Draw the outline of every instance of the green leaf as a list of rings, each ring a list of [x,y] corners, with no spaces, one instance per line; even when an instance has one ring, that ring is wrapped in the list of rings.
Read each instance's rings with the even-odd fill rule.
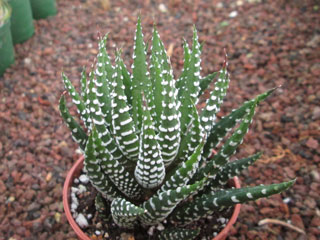
[[[211,93],[211,94],[210,98],[206,100],[206,105],[201,113],[201,124],[207,133],[211,133],[211,129],[215,124],[216,119],[216,115],[220,110],[220,105],[221,105],[226,94],[229,83],[230,82],[229,75],[226,68],[227,62],[226,63],[226,59],[225,62],[224,67],[220,70],[219,74],[219,78],[215,84],[214,89]]]
[[[136,221],[137,217],[145,213],[147,211],[135,205],[125,199],[121,198],[116,198],[112,201],[111,206],[111,213],[114,221],[118,226],[126,228],[133,228],[136,223]]]
[[[185,83],[185,89],[181,92],[179,92],[181,97],[181,95],[189,96],[191,97],[193,102],[197,103],[197,99],[200,89],[199,84],[200,86],[200,78],[201,80],[200,71],[201,67],[200,66],[201,60],[200,56],[201,52],[200,49],[200,45],[198,41],[197,31],[195,27],[194,26],[193,33],[193,38],[192,51],[190,57],[190,61],[186,69],[185,78],[186,82]]]
[[[204,159],[208,159],[209,158],[211,154],[213,149],[215,149],[228,132],[232,130],[235,125],[242,120],[249,110],[250,109],[251,109],[253,105],[258,104],[269,96],[276,88],[274,88],[264,93],[259,95],[255,98],[249,101],[245,102],[242,106],[235,110],[235,109],[227,116],[223,117],[218,123],[213,126],[207,138],[207,141],[204,147],[203,153],[203,157]]]
[[[114,199],[113,198],[121,196],[119,192],[115,186],[110,180],[107,175],[104,174],[102,169],[100,166],[100,159],[96,159],[99,153],[95,151],[94,144],[93,134],[92,133],[89,137],[86,145],[85,154],[84,166],[87,172],[87,174],[93,186],[100,192],[101,192],[104,197],[110,200]],[[95,129],[93,126],[93,131],[95,131]]]
[[[216,175],[215,179],[211,180],[211,181],[208,187],[212,189],[213,190],[218,187],[226,185],[229,179],[240,174],[240,170],[241,171],[245,169],[252,164],[261,157],[261,152],[256,154],[249,157],[227,163],[221,172],[220,172]]]
[[[190,115],[192,116],[190,126],[189,126],[186,134],[182,135],[181,136],[181,142],[178,155],[176,160],[175,163],[178,164],[186,159],[194,152],[202,138],[204,133],[203,129],[200,124],[198,113],[196,107],[190,98],[188,98],[189,103],[192,105],[192,111]]]
[[[145,48],[145,44],[143,40],[143,36],[140,16],[138,20],[135,38],[135,43],[134,48],[133,59],[134,61],[132,66],[133,70],[132,85],[133,87],[132,92],[133,100],[132,108],[133,106],[132,115],[137,131],[140,131],[142,122],[142,118],[141,113],[142,109],[141,104],[141,92],[145,93],[147,100],[149,106],[152,107],[152,99],[150,99],[152,90],[152,86],[151,82],[149,78],[149,73],[147,69],[146,53]]]
[[[73,138],[79,145],[80,147],[84,152],[86,144],[88,138],[85,132],[81,126],[76,122],[66,106],[66,101],[64,96],[62,95],[60,99],[59,106],[60,112],[63,119],[69,129],[70,129]]]
[[[202,141],[195,150],[194,152],[189,159],[185,162],[184,161],[181,167],[174,171],[175,173],[164,183],[159,191],[160,192],[164,192],[170,189],[175,189],[178,187],[182,187],[186,185],[190,179],[191,179],[198,168],[199,164],[198,166],[201,157],[202,149],[204,145],[204,141]]]
[[[151,59],[150,71],[150,75],[153,87],[154,104],[154,108],[150,106],[152,116],[156,124],[156,128],[158,128],[161,121],[160,119],[163,109],[162,103],[165,99],[166,92],[170,91],[174,91],[174,95],[177,95],[176,91],[174,87],[175,83],[173,77],[173,73],[171,65],[165,49],[158,32],[155,26],[154,27],[152,41]],[[176,106],[176,98],[177,97],[173,96],[174,101]]]
[[[122,70],[123,83],[125,87],[125,90],[124,90],[127,97],[127,101],[128,105],[132,106],[132,78],[130,73],[127,69],[122,59],[120,57],[119,61],[121,70]]]
[[[101,143],[108,151],[112,153],[113,156],[116,160],[123,159],[123,157],[122,153],[119,149],[114,139],[111,135],[107,126],[106,121],[101,110],[99,102],[96,95],[97,91],[95,87],[93,79],[94,77],[92,73],[92,72],[88,75],[90,76],[90,80],[88,84],[87,93],[88,102],[87,109],[90,110],[90,115],[95,125],[95,127],[98,133],[102,143]]]
[[[186,77],[189,70],[190,61],[191,51],[188,44],[186,40],[184,39],[183,43],[184,55],[184,64],[181,75],[180,76],[177,80],[176,86],[178,90],[179,91],[178,96],[183,96],[183,92],[185,91],[186,86],[185,84],[187,81]]]
[[[193,105],[189,104],[188,98],[191,98],[192,102],[197,103],[198,99],[197,99],[200,89],[199,84],[200,86],[200,78],[201,80],[200,71],[201,67],[200,66],[201,61],[200,56],[201,52],[200,51],[200,45],[198,41],[198,37],[197,34],[196,29],[194,26],[193,38],[193,42],[192,51],[190,55],[188,53],[189,51],[187,46],[185,43],[185,64],[184,69],[180,78],[177,84],[177,88],[179,89],[178,96],[179,101],[181,105],[179,110],[181,114],[180,120],[181,124],[181,134],[184,135],[191,121],[190,111],[192,113],[192,106]],[[189,56],[190,58],[189,62],[188,60]]]
[[[202,95],[207,88],[208,90],[208,88],[210,84],[216,76],[218,73],[219,72],[214,72],[210,74],[205,77],[201,78],[200,83],[200,90],[198,96],[198,97]]]
[[[87,92],[87,81],[86,70],[84,66],[81,74],[80,84],[81,86],[81,96],[83,103],[86,103],[87,99],[86,90]]]
[[[162,103],[164,100],[164,95],[161,93],[164,91],[164,87],[161,83],[163,80],[162,69],[158,60],[158,57],[154,54],[156,53],[152,53],[151,60],[151,64],[150,68],[151,78],[153,81],[153,90],[155,107],[156,108],[150,109],[153,120],[157,131],[160,124],[161,120],[160,116],[163,111]]]
[[[158,234],[158,239],[161,240],[182,240],[180,239],[189,240],[193,240],[200,232],[200,230],[196,229],[197,230],[192,229],[176,228],[168,228],[170,229],[166,229]]]
[[[64,73],[62,73],[62,77],[65,87],[72,99],[72,102],[76,105],[77,109],[78,112],[82,120],[87,128],[90,129],[91,125],[88,112],[87,111],[85,104],[79,95],[70,81]]]
[[[157,139],[160,145],[162,157],[166,167],[175,159],[178,152],[181,138],[180,133],[180,126],[178,106],[176,101],[175,94],[175,89],[173,79],[165,77],[168,71],[163,70],[161,74],[164,75],[161,82],[162,88],[162,100],[158,103],[162,105],[162,110],[159,118],[160,123],[158,129],[158,134]],[[161,99],[156,99],[157,101]]]
[[[185,199],[194,192],[198,191],[202,188],[204,183],[207,180],[205,179],[197,182],[191,185],[188,185],[183,187],[179,187],[173,190],[169,190],[165,191],[153,196],[148,200],[142,204],[142,207],[148,211],[148,212],[140,216],[140,219],[144,225],[154,225],[162,221],[167,218],[167,217],[181,201]]]
[[[105,123],[109,128],[111,121],[111,101],[110,96],[111,88],[110,84],[114,70],[109,57],[106,50],[106,42],[108,34],[106,34],[104,38],[100,40],[99,45],[99,52],[97,56],[96,70],[95,71],[96,81],[95,79],[96,90],[95,94],[99,103],[99,107],[101,108],[102,116],[106,119]]]
[[[213,158],[209,160],[205,166],[201,168],[199,172],[197,174],[196,179],[201,179],[201,178],[210,176],[212,178],[220,171],[221,171],[223,166],[227,163],[230,157],[230,156],[234,154],[237,148],[242,142],[245,135],[248,132],[249,126],[252,121],[256,105],[256,101],[255,103],[248,111],[246,116],[240,125],[226,142],[223,146]]]
[[[141,186],[148,189],[158,187],[162,182],[165,176],[165,171],[164,162],[161,156],[160,148],[159,144],[156,139],[156,135],[154,129],[151,116],[147,106],[145,97],[143,100],[144,104],[143,109],[143,119],[142,130],[140,136],[140,144],[138,161],[135,170],[135,175],[136,179]]]
[[[102,169],[106,176],[108,176],[113,183],[117,188],[120,191],[129,198],[136,199],[140,198],[141,194],[141,188],[135,180],[133,175],[128,171],[124,167],[118,160],[114,159],[113,155],[102,145],[102,141],[98,136],[98,134],[95,128],[93,128],[91,135],[93,139],[94,146],[92,146],[95,152],[95,158],[97,159],[96,163],[100,163]]]
[[[260,186],[250,187],[238,189],[233,189],[223,190],[216,192],[212,192],[208,194],[205,194],[200,197],[195,199],[191,202],[189,202],[176,209],[170,217],[170,220],[179,224],[188,224],[199,219],[204,216],[206,216],[209,212],[218,211],[222,208],[228,207],[240,203],[256,200],[263,197],[267,197],[272,195],[277,194],[289,188],[294,184],[295,180],[292,181],[269,185],[267,186]]]
[[[139,140],[135,128],[133,120],[129,112],[129,107],[127,104],[127,98],[124,92],[125,87],[122,81],[122,73],[119,55],[117,55],[116,60],[117,63],[115,72],[113,76],[113,80],[112,84],[114,88],[111,94],[111,106],[112,124],[113,134],[120,149],[124,155],[129,159],[133,161],[137,161],[138,156],[139,152]]]

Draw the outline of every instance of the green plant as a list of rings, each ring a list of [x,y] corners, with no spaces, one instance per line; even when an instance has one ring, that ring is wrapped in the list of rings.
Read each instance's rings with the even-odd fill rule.
[[[9,5],[6,0],[0,0],[0,27],[7,21],[8,21],[11,15],[11,9]]]
[[[90,180],[100,193],[96,200],[96,209],[103,214],[103,197],[111,202],[111,212],[114,222],[123,228],[133,228],[137,224],[144,226],[156,225],[166,220],[166,230],[161,232],[159,238],[164,239],[176,239],[173,237],[193,239],[200,231],[182,227],[187,224],[238,203],[249,201],[279,193],[292,185],[295,180],[272,185],[223,190],[228,180],[257,160],[261,154],[257,154],[240,160],[229,162],[229,158],[233,155],[247,132],[257,105],[274,91],[274,88],[247,102],[217,122],[215,117],[225,96],[229,83],[229,75],[227,71],[227,58],[220,71],[201,78],[200,56],[202,48],[198,41],[196,29],[194,27],[192,50],[184,40],[184,67],[180,77],[175,82],[170,62],[155,26],[153,33],[149,71],[147,64],[147,48],[143,40],[140,17],[137,24],[133,57],[132,73],[129,72],[120,56],[120,51],[116,52],[115,66],[112,65],[105,48],[107,36],[100,40],[96,66],[91,72],[88,81],[84,70],[81,79],[81,95],[79,95],[67,77],[62,73],[64,84],[77,108],[80,116],[89,134],[80,126],[67,109],[64,94],[60,100],[60,111],[74,138],[85,153],[85,169]],[[218,78],[205,106],[199,114],[195,105],[199,97],[215,77]],[[210,157],[212,152],[232,129],[236,129],[215,155]]]

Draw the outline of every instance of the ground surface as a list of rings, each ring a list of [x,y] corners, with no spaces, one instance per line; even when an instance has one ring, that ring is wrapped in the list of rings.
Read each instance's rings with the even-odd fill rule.
[[[243,173],[241,179],[243,185],[280,182],[298,177],[294,187],[280,195],[243,205],[239,219],[230,233],[230,239],[320,239],[320,170],[320,105],[320,63],[319,1],[287,1],[283,0],[255,1],[240,0],[216,1],[174,1],[161,5],[159,1],[113,1],[110,11],[103,10],[98,1],[74,0],[58,1],[59,14],[51,19],[36,21],[36,34],[28,42],[16,46],[16,62],[0,80],[0,219],[0,239],[73,239],[75,235],[69,226],[63,212],[61,191],[66,174],[79,155],[66,127],[61,121],[58,111],[58,100],[63,90],[60,75],[62,70],[77,84],[82,66],[89,66],[97,52],[97,32],[111,32],[108,44],[111,53],[115,48],[115,43],[122,48],[126,63],[130,64],[133,37],[137,16],[140,10],[146,39],[150,38],[153,21],[157,22],[160,34],[167,48],[171,48],[173,65],[177,73],[182,66],[181,38],[191,39],[193,22],[198,27],[200,40],[205,41],[202,65],[204,75],[220,68],[223,60],[223,48],[227,49],[229,56],[229,69],[231,73],[231,86],[220,116],[237,107],[240,103],[269,88],[282,85],[278,91],[259,107],[253,126],[239,152],[238,157],[248,155],[258,151],[264,151],[263,159]],[[279,219],[306,232],[302,234],[287,227],[271,224],[259,226],[257,222],[266,218]]]

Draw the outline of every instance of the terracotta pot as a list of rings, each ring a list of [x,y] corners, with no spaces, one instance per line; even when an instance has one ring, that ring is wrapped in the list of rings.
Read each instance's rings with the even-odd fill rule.
[[[82,156],[76,162],[68,173],[64,184],[63,191],[63,203],[64,209],[67,219],[69,222],[71,226],[77,235],[79,239],[84,240],[90,240],[90,239],[81,229],[75,221],[71,213],[69,199],[70,201],[70,189],[72,185],[74,179],[79,176],[81,171],[82,171],[84,157]],[[232,215],[231,218],[226,226],[217,236],[212,239],[214,240],[224,240],[226,237],[232,226],[236,221],[240,211],[241,204],[237,204],[235,207]],[[238,178],[234,177],[235,188],[240,188],[240,183]]]

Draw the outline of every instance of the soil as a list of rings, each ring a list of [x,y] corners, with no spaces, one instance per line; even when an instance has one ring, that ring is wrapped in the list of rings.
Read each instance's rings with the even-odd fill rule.
[[[125,62],[130,67],[134,32],[138,14],[141,13],[145,40],[150,39],[153,22],[157,22],[159,32],[166,47],[172,54],[171,58],[176,77],[182,68],[183,60],[182,38],[191,40],[193,23],[198,27],[200,40],[205,42],[202,57],[202,76],[219,69],[223,62],[225,47],[229,57],[230,87],[218,117],[225,115],[245,101],[270,88],[283,86],[259,106],[252,127],[235,157],[240,158],[260,151],[264,152],[262,159],[241,174],[242,186],[274,183],[297,178],[296,184],[284,193],[243,205],[237,222],[229,233],[229,239],[263,239],[278,240],[307,239],[314,240],[320,238],[320,146],[320,86],[319,82],[320,66],[320,17],[318,0],[196,0],[144,1],[140,0],[124,1],[111,1],[110,9],[101,7],[101,0],[57,0],[58,14],[47,19],[35,21],[35,35],[25,43],[15,45],[16,60],[0,80],[0,239],[40,239],[76,239],[75,234],[67,223],[62,204],[62,186],[67,173],[80,154],[60,116],[58,109],[58,100],[64,89],[60,76],[62,70],[78,88],[82,65],[88,69],[97,53],[97,33],[110,32],[107,45],[112,57],[116,46],[122,48]],[[295,227],[301,231],[273,223],[259,225],[259,220],[276,219]]]

